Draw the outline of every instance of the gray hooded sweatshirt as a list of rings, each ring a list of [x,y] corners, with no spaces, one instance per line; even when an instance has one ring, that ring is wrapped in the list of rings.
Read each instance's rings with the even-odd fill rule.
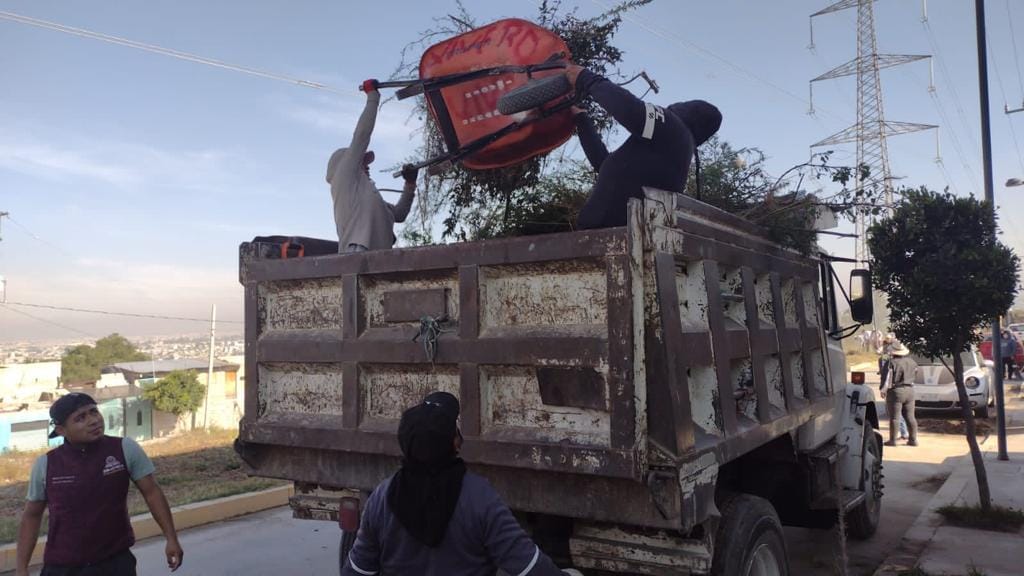
[[[384,200],[374,183],[364,170],[363,158],[367,151],[375,123],[380,100],[380,92],[374,91],[367,94],[367,103],[357,123],[350,146],[336,150],[329,160],[326,179],[330,185],[333,202],[335,222],[339,241],[339,252],[349,252],[349,246],[353,244],[371,250],[390,249],[396,240],[393,229],[395,223],[404,221],[409,212],[415,194],[415,183],[406,182],[401,198],[395,206]]]

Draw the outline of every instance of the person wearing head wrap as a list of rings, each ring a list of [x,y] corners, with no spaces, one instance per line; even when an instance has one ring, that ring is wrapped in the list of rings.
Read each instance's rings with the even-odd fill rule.
[[[361,89],[366,93],[367,99],[366,105],[357,122],[352,141],[348,147],[338,149],[330,156],[327,167],[326,180],[330,186],[340,253],[359,252],[369,250],[390,249],[395,241],[393,229],[395,223],[403,223],[410,210],[414,197],[418,170],[410,165],[403,166],[402,175],[405,182],[399,203],[393,205],[385,201],[369,176],[369,166],[375,158],[374,152],[368,148],[376,120],[380,99],[377,80],[363,81]]]
[[[402,467],[373,491],[364,508],[356,540],[347,558],[342,559],[341,576],[493,576],[499,569],[513,576],[564,576],[562,571],[533,543],[487,481],[468,471],[459,455],[462,439],[458,426],[459,402],[452,394],[434,391],[422,403],[406,410],[399,421],[398,439],[402,454]]]
[[[598,175],[596,183],[577,220],[578,228],[585,229],[625,226],[628,198],[642,198],[644,186],[681,193],[685,190],[691,161],[695,156],[696,149],[718,131],[723,117],[715,106],[702,100],[693,100],[671,104],[666,108],[641,100],[627,90],[599,75],[575,65],[569,65],[566,74],[580,99],[590,97],[630,133],[629,137],[619,148],[609,153],[586,113],[578,110],[576,117],[577,134],[585,154]]]
[[[178,540],[168,502],[154,477],[155,467],[135,440],[104,435],[104,419],[92,397],[83,393],[72,393],[61,397],[51,406],[49,412],[54,429],[49,438],[63,436],[63,444],[36,459],[31,472],[26,504],[20,523],[17,545],[16,575],[26,576],[39,532],[43,512],[49,507],[49,523],[42,576],[135,576],[136,561],[130,550],[135,540],[128,513],[127,500],[130,481],[135,483],[166,539],[165,551],[168,567],[173,571],[181,566],[183,551]]]

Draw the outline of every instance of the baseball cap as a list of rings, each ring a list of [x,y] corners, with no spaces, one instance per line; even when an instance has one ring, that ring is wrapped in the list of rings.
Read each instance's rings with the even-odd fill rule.
[[[87,394],[75,392],[63,396],[51,405],[49,411],[49,415],[54,426],[63,425],[67,418],[79,408],[96,404],[95,400]],[[60,435],[54,430],[49,435],[50,439]]]

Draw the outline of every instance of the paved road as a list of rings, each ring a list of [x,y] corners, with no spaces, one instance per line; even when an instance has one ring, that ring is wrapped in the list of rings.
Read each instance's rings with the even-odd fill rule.
[[[179,537],[185,552],[182,568],[175,572],[175,576],[271,576],[336,575],[338,571],[337,557],[340,532],[336,523],[292,519],[290,508],[283,507],[207,526],[183,531]],[[153,538],[138,544],[133,550],[138,559],[138,576],[152,576],[168,574],[164,552],[163,538]]]
[[[282,508],[183,532],[181,538],[186,551],[184,567],[175,574],[193,576],[329,575],[336,573],[338,530],[334,523],[292,520],[288,509]],[[955,459],[966,453],[966,443],[961,436],[921,433],[919,448],[901,446],[885,449],[885,492],[880,532],[867,542],[849,542],[847,549],[851,576],[869,575],[895,546],[952,469]],[[838,550],[836,532],[791,528],[786,528],[793,575],[832,575]],[[141,543],[134,549],[139,558],[140,576],[163,574],[163,541],[158,538]]]
[[[279,508],[207,526],[183,531],[180,537],[185,551],[185,563],[175,576],[228,576],[331,575],[337,573],[338,528],[335,523],[293,520],[288,508]],[[849,542],[847,549],[851,576],[869,575],[896,545],[952,469],[955,460],[967,452],[966,442],[961,436],[921,433],[919,448],[901,446],[885,449],[885,490],[880,532],[868,542]],[[792,528],[786,528],[793,575],[833,575],[838,549],[835,532]],[[140,542],[134,549],[139,561],[139,576],[166,575],[162,537]]]
[[[957,460],[968,452],[966,440],[961,435],[924,433],[919,434],[919,446],[884,447],[884,493],[880,529],[873,538],[861,542],[850,540],[846,549],[850,576],[869,576],[895,547],[945,479],[952,471]],[[836,560],[840,552],[835,531],[826,531],[792,528],[786,528],[786,534],[793,574],[835,575]],[[888,422],[882,422],[883,437],[887,438]],[[918,420],[930,418],[918,414]],[[995,443],[994,437],[985,442]]]

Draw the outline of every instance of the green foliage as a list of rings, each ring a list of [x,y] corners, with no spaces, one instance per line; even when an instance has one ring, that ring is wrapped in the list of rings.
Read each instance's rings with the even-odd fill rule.
[[[61,359],[62,363],[62,383],[92,382],[100,378],[100,371],[103,367],[119,362],[137,361],[151,359],[148,355],[139,351],[134,344],[121,335],[114,333],[97,341],[94,346],[84,345],[79,345],[67,350]]]
[[[813,253],[817,246],[817,232],[813,229],[819,210],[825,209],[850,216],[861,208],[876,209],[875,204],[855,200],[857,192],[847,187],[855,175],[855,168],[829,165],[830,151],[817,155],[809,162],[792,167],[778,178],[769,175],[764,167],[766,156],[760,149],[751,147],[736,149],[716,136],[700,147],[701,173],[699,189],[695,169],[690,172],[684,193],[721,209],[746,218],[765,228],[766,236],[773,241],[806,254]],[[840,186],[840,190],[823,199],[802,189],[808,177],[818,180],[825,179]],[[861,178],[866,179],[870,173],[862,167]]]
[[[568,230],[575,224],[575,216],[593,184],[594,177],[589,168],[582,164],[549,154],[504,169],[472,171],[457,166],[443,174],[422,180],[418,197],[419,221],[410,220],[403,230],[403,239],[409,244],[427,244],[433,241],[430,231],[437,214],[447,214],[441,237],[463,240]],[[574,62],[602,75],[616,77],[623,53],[611,43],[626,13],[648,4],[653,0],[623,0],[600,15],[586,19],[578,16],[576,10],[564,11],[559,0],[540,2],[534,21],[556,33],[566,41]],[[439,41],[467,31],[479,25],[461,2],[456,2],[456,13],[433,19],[433,24],[403,50],[395,76],[415,76],[421,51]],[[443,141],[421,98],[416,115],[424,121],[423,146],[417,153],[418,158],[433,157],[445,151]],[[608,132],[614,121],[602,110],[591,103],[585,105],[599,130]]]
[[[143,397],[153,402],[154,407],[158,410],[171,413],[177,416],[195,411],[204,401],[205,386],[199,382],[198,377],[194,371],[177,370],[171,372],[156,382],[146,387],[143,392]]]
[[[903,199],[891,217],[878,222],[870,228],[868,241],[873,260],[873,274],[876,287],[888,294],[892,328],[898,338],[914,351],[928,357],[955,356],[980,340],[978,328],[1006,311],[1012,303],[1019,286],[1019,258],[996,238],[996,222],[989,205],[972,198],[964,198],[920,188],[903,191]]]

